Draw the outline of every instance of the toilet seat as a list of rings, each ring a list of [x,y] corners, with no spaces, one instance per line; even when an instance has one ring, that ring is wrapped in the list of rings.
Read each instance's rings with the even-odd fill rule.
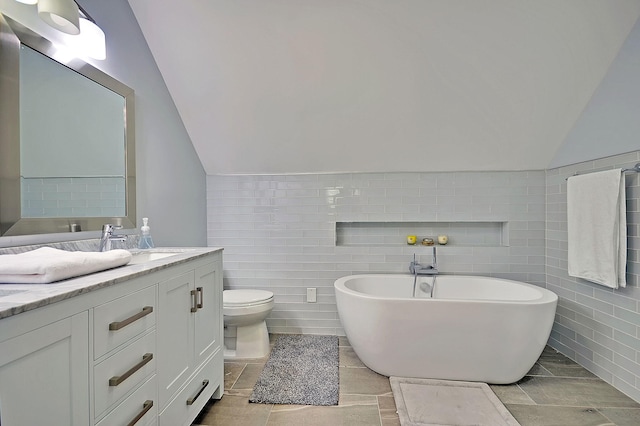
[[[248,307],[266,304],[273,301],[273,292],[263,290],[242,289],[238,290],[223,290],[223,307]]]

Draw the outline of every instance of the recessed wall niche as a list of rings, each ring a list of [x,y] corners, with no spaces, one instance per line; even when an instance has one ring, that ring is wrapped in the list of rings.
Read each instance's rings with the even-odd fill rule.
[[[443,221],[435,222],[336,222],[336,246],[407,246],[406,235],[416,235],[418,246],[423,238],[430,237],[437,241],[437,236],[445,234],[449,237],[448,245],[455,246],[478,247],[503,247],[509,245],[508,236],[508,222],[482,221],[455,221],[451,222]]]

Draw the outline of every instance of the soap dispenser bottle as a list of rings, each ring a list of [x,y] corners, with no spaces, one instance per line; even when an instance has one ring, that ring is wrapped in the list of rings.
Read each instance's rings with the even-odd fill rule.
[[[143,219],[143,224],[141,228],[141,233],[139,243],[139,249],[149,249],[154,247],[153,241],[150,232],[150,228],[148,225],[148,218],[144,217]]]

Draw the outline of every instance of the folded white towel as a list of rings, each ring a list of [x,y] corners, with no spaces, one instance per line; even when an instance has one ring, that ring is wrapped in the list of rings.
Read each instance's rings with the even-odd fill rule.
[[[88,252],[60,250],[48,247],[44,247],[29,252],[14,254],[0,255],[0,283],[36,283],[41,284],[48,283],[116,267],[127,264],[131,259],[131,253],[126,250],[113,250],[105,252]]]
[[[621,168],[607,171],[591,173],[570,177],[567,182],[568,255],[568,272],[570,276],[579,277],[611,288],[626,287],[626,270],[627,250],[626,201],[623,175]]]

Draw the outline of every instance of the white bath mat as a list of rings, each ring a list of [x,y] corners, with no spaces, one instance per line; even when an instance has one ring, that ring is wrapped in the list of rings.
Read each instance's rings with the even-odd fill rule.
[[[400,420],[402,426],[516,426],[520,425],[485,383],[390,377],[390,381]]]

